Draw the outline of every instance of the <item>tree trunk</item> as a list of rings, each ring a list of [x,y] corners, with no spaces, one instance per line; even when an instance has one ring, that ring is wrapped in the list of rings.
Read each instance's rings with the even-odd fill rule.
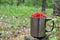
[[[54,9],[53,15],[56,16],[60,16],[60,0],[55,0],[54,3],[55,1],[54,6],[53,11]]]
[[[42,12],[45,12],[46,8],[46,0],[42,0]]]

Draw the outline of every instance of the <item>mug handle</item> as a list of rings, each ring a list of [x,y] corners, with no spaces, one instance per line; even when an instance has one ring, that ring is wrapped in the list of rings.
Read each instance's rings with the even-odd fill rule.
[[[46,22],[52,20],[52,24],[53,24],[51,27],[53,28],[49,31],[47,29],[46,32],[50,32],[53,31],[54,28],[54,20],[51,19],[53,18],[46,18]]]

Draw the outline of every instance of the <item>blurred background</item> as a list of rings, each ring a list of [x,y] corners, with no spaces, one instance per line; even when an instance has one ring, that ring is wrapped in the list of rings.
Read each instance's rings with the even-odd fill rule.
[[[35,13],[36,12],[41,12],[42,6],[42,2],[43,4],[42,0],[0,0],[0,40],[24,40],[24,36],[26,35],[30,35],[30,18],[31,14]],[[48,17],[49,17],[53,16],[51,15],[53,12],[53,6],[54,0],[47,0],[46,3],[47,3],[46,8],[46,12],[45,12]],[[55,28],[52,32],[49,32],[53,34],[51,35],[52,37],[48,39],[51,40],[60,40],[58,39],[60,38],[55,36],[57,35],[58,37],[59,32],[58,30],[57,32]],[[55,35],[54,36],[54,34],[55,34]]]

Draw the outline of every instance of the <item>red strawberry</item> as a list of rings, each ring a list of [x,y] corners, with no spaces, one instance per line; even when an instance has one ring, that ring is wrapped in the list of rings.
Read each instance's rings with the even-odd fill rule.
[[[43,18],[47,16],[43,13],[41,12],[37,12],[31,15],[33,16],[31,17],[36,18]]]

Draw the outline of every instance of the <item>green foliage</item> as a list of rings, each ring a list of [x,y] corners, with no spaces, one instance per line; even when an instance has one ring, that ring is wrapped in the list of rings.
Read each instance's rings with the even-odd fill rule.
[[[40,11],[42,9],[40,8],[31,7],[23,6],[17,6],[19,7],[15,6],[11,6],[7,5],[8,6],[0,6],[0,14],[9,15],[22,16],[26,14],[28,14],[28,15],[33,13],[37,11]],[[3,11],[4,11],[4,12],[3,13]]]
[[[2,28],[4,27],[0,26],[0,31],[4,29]]]
[[[57,40],[57,38],[55,37],[51,38],[48,40]]]
[[[53,8],[53,4],[54,0],[49,0],[45,1],[47,2],[47,7],[51,8],[52,6]]]
[[[41,7],[42,5],[42,0],[37,0],[39,1],[35,0],[31,1],[33,0],[24,0],[24,3],[19,4],[22,5],[22,4],[28,6],[36,6]],[[6,3],[10,5],[12,4],[17,5],[18,0],[1,0],[1,1],[0,5],[1,4],[5,3],[4,4]],[[53,3],[53,0],[49,0],[45,1],[47,2],[47,7],[51,8]]]

